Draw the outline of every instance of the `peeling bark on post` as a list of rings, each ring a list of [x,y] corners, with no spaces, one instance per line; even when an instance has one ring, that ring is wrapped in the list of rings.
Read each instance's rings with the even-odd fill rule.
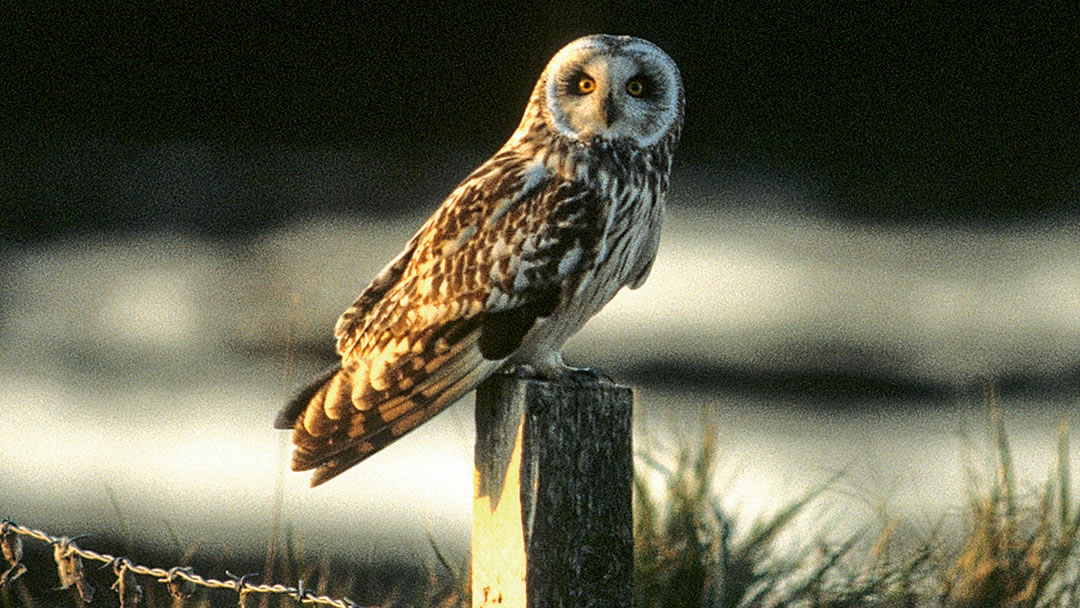
[[[632,603],[632,483],[631,418],[633,391],[628,387],[599,382],[564,384],[499,375],[479,386],[476,399],[477,442],[475,456],[472,544],[472,606],[477,607],[629,607]]]

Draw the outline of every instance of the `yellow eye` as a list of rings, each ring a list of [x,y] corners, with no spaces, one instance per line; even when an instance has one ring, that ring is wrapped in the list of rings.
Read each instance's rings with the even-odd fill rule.
[[[592,78],[585,76],[580,78],[577,84],[577,89],[580,94],[587,94],[592,93],[596,88],[596,83]]]
[[[645,84],[642,80],[634,79],[627,82],[626,90],[631,96],[638,97],[642,96],[645,92]]]

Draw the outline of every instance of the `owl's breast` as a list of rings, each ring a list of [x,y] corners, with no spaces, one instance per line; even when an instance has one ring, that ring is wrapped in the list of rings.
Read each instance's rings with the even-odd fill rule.
[[[550,317],[538,323],[533,339],[537,351],[559,351],[564,343],[613,298],[621,288],[634,282],[642,266],[650,263],[655,254],[661,223],[663,202],[660,193],[646,189],[624,192],[618,196],[609,196],[607,207],[599,218],[600,238],[595,241],[594,251],[583,254],[582,258],[589,261],[564,284],[560,303]]]

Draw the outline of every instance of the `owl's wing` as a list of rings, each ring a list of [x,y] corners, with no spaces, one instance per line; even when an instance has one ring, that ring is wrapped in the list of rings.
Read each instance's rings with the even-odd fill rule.
[[[519,346],[538,319],[549,316],[575,287],[583,269],[592,264],[602,230],[602,204],[590,189],[537,170],[524,169],[485,173],[482,167],[463,183],[412,239],[404,252],[384,269],[339,320],[336,332],[342,364],[305,389],[282,413],[277,424],[294,429],[293,470],[318,469],[312,479],[313,486],[330,479],[388,445],[466,394],[498,368]]]
[[[628,285],[630,289],[637,289],[643,285],[650,273],[658,251],[660,236],[660,230],[650,230],[646,236],[647,240],[632,268]],[[658,204],[656,207],[662,215],[663,206]],[[656,225],[660,225],[658,221]]]

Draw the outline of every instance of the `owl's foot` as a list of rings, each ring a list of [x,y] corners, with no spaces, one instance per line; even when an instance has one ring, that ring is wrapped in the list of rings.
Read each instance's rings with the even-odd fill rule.
[[[511,366],[503,367],[500,372],[511,377],[524,380],[533,379],[547,379],[542,376],[531,366],[527,364],[519,364]]]
[[[578,368],[566,367],[564,378],[577,385],[594,384],[615,384],[614,379],[604,371],[596,369],[586,368]]]
[[[615,384],[614,379],[604,371],[587,368],[577,368],[564,365],[536,367],[528,364],[518,364],[503,369],[503,373],[519,379],[535,379],[579,385],[595,384],[600,383]]]

